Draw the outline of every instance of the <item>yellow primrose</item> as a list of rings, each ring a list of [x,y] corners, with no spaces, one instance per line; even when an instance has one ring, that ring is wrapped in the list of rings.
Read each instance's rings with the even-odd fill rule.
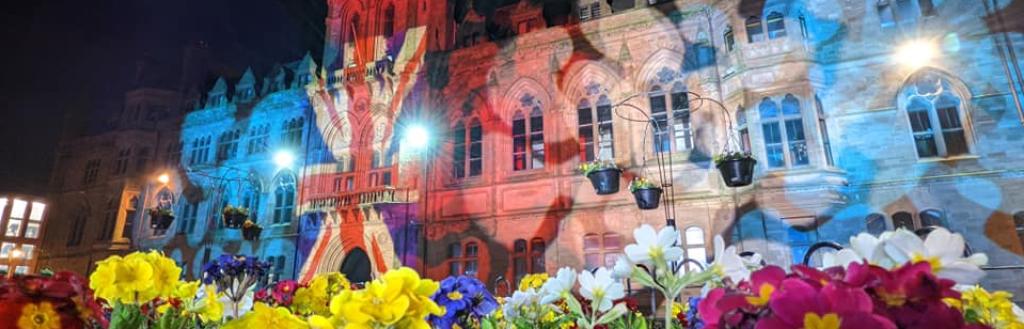
[[[219,300],[217,291],[215,286],[211,285],[205,285],[203,296],[197,303],[194,311],[199,315],[201,321],[205,323],[216,322],[223,318],[224,305]]]
[[[1017,316],[1014,311],[1014,305],[1012,301],[1012,295],[1004,291],[989,292],[979,286],[974,286],[963,291],[960,300],[950,299],[944,300],[950,305],[959,309],[965,313],[968,323],[979,324],[995,328],[1001,328],[1024,329],[1024,323]]]
[[[177,286],[182,270],[173,260],[156,251],[151,251],[147,253],[133,253],[130,257],[137,254],[149,262],[153,269],[152,284],[152,288],[141,294],[144,298],[141,300],[147,300],[159,297],[167,297],[172,296]]]
[[[111,302],[120,301],[124,303],[136,303],[150,300],[141,295],[151,295],[148,291],[152,288],[154,271],[153,267],[142,254],[134,253],[123,258],[119,256],[112,256],[98,263],[96,271],[90,276],[90,286],[94,291],[96,296]]]
[[[306,315],[316,314],[325,316],[329,314],[328,304],[330,301],[330,297],[328,293],[329,285],[328,278],[324,276],[317,276],[305,287],[297,289],[293,298],[292,308],[296,313]]]
[[[256,303],[253,310],[240,318],[236,320],[226,323],[223,327],[224,329],[265,328],[294,329],[305,329],[309,328],[307,322],[292,314],[287,308],[281,307],[274,308],[262,303]]]
[[[59,316],[56,312],[51,303],[47,302],[42,302],[38,304],[31,303],[26,305],[22,308],[21,315],[17,322],[17,329],[61,329],[61,321]]]
[[[532,288],[536,290],[540,290],[543,285],[549,278],[548,273],[540,273],[536,274],[530,274],[523,277],[520,281],[518,289],[520,291],[525,291],[530,288]]]

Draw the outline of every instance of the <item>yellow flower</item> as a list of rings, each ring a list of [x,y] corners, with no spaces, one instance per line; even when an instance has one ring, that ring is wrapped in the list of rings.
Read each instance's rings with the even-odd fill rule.
[[[548,273],[539,273],[537,274],[530,274],[523,277],[520,282],[518,289],[525,292],[527,289],[532,288],[536,290],[540,290],[543,285],[549,278]]]
[[[90,277],[90,286],[94,291],[96,296],[111,302],[119,301],[125,303],[136,303],[150,300],[144,298],[153,286],[153,278],[154,270],[152,265],[140,253],[134,253],[123,258],[119,256],[112,256],[97,263],[97,269]]]
[[[61,329],[61,321],[59,316],[53,307],[49,302],[42,302],[38,304],[27,304],[22,309],[21,315],[17,322],[18,329]]]
[[[968,323],[975,324],[980,324],[996,328],[1001,328],[1024,329],[1024,322],[1021,321],[1014,312],[1014,305],[1012,301],[1012,295],[1004,291],[989,292],[979,286],[974,286],[962,292],[960,300],[950,299],[946,299],[947,304],[962,310]]]
[[[152,299],[158,297],[171,297],[178,285],[178,280],[181,274],[181,268],[177,266],[174,260],[165,256],[161,253],[156,251],[151,251],[147,253],[134,253],[127,257],[132,257],[137,254],[149,262],[153,269],[153,274],[152,281],[153,287],[141,295],[148,298],[142,298],[143,301]]]
[[[224,306],[219,300],[215,285],[206,285],[204,288],[203,298],[197,302],[193,311],[199,315],[201,321],[205,323],[216,322],[222,319]]]
[[[329,281],[327,277],[323,276],[317,276],[309,282],[308,286],[298,288],[294,294],[292,308],[296,313],[306,315],[329,315],[329,310],[328,305],[330,301],[329,290]]]
[[[427,279],[421,279],[415,271],[407,268],[400,268],[386,273],[380,278],[371,282],[361,291],[344,290],[332,298],[329,309],[333,315],[331,320],[339,324],[344,324],[345,328],[356,329],[389,326],[396,328],[430,329],[425,317],[431,314],[442,315],[444,310],[429,298],[439,289],[438,283]]]
[[[263,328],[298,329],[305,329],[309,328],[307,322],[294,315],[287,308],[281,307],[273,308],[263,303],[256,303],[253,310],[240,318],[226,323],[223,327],[224,329]]]

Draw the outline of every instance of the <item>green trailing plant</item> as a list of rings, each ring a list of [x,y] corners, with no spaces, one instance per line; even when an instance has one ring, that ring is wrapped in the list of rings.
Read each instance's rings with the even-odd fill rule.
[[[608,169],[612,169],[619,170],[619,168],[614,162],[606,160],[595,160],[590,162],[581,164],[579,170],[584,176],[588,176],[592,173],[598,171]]]
[[[631,193],[635,192],[642,189],[651,189],[658,188],[658,185],[651,181],[645,178],[641,177],[637,177],[632,180],[629,187]]]
[[[170,209],[157,207],[158,208],[153,208],[148,210],[151,217],[166,217],[173,216],[173,212]]]
[[[714,155],[713,160],[716,166],[724,162],[728,161],[737,160],[754,159],[752,154],[750,152],[734,151],[728,151],[721,154]]]

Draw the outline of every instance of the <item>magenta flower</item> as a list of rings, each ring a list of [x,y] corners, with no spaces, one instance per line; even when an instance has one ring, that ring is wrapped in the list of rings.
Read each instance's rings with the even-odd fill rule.
[[[297,291],[298,286],[297,282],[293,280],[284,280],[277,283],[274,287],[272,294],[274,301],[280,306],[287,306],[291,305],[296,289]]]
[[[780,329],[795,328],[818,329],[867,328],[896,328],[895,324],[883,317],[873,313],[873,305],[871,297],[861,289],[848,286],[840,282],[829,283],[818,289],[811,283],[801,278],[788,278],[781,283],[781,289],[773,295],[769,303],[772,314],[758,322],[757,329]]]

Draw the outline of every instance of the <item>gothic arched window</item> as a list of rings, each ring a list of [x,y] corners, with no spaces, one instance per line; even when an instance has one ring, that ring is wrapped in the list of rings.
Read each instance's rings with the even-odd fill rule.
[[[274,205],[272,223],[275,224],[290,223],[294,214],[295,198],[295,177],[290,173],[283,173],[279,178],[274,193]]]
[[[748,42],[749,43],[759,42],[764,40],[764,33],[761,18],[756,16],[752,16],[747,18],[745,24]]]
[[[769,168],[795,167],[809,164],[809,160],[799,101],[792,94],[788,94],[783,98],[781,111],[774,101],[768,98],[764,98],[759,108],[768,164]]]
[[[688,95],[686,89],[681,82],[677,81],[671,85],[670,93],[664,92],[661,85],[654,85],[649,93],[651,117],[658,124],[653,132],[654,152],[661,152],[684,151],[692,150],[694,146],[693,135],[690,119],[690,113]],[[662,70],[666,72],[671,70]],[[662,81],[667,79],[658,79]]]
[[[899,212],[892,215],[893,227],[895,229],[901,228],[913,231],[916,227],[911,214],[906,212]]]
[[[922,158],[948,157],[962,155],[970,153],[970,146],[967,128],[964,124],[967,120],[966,113],[961,110],[961,98],[955,94],[949,81],[933,73],[925,73],[910,81],[902,94],[905,100],[906,110],[918,156]]]
[[[543,129],[543,114],[539,105],[535,105],[531,108],[525,108],[515,113],[513,117],[512,131],[513,143],[513,171],[519,171],[533,169],[539,169],[544,167],[545,157]],[[524,111],[529,111],[529,119],[524,115]]]
[[[458,122],[451,130],[451,138],[453,146],[452,161],[452,176],[455,178],[461,178],[478,176],[482,174],[483,138],[483,129],[479,119],[473,118],[470,122],[468,129],[462,122]]]
[[[786,32],[784,19],[783,15],[777,12],[771,12],[767,17],[766,23],[767,31],[769,39],[775,39],[787,36],[786,35]]]
[[[614,160],[612,108],[610,100],[604,94],[590,97],[596,98],[596,102],[591,102],[591,99],[585,98],[581,100],[578,106],[578,136],[581,149],[580,150],[581,162],[589,162],[597,159],[608,160]]]

